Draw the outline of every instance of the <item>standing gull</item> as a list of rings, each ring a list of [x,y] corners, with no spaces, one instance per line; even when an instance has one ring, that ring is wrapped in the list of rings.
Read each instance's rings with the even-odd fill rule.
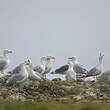
[[[20,64],[20,70],[19,74],[16,74],[16,72],[13,76],[12,74],[12,77],[11,77],[6,81],[7,85],[19,84],[24,83],[28,78],[28,74],[29,76],[26,66],[30,64],[26,61],[25,63]]]
[[[55,60],[55,57],[51,56],[47,56],[46,59],[45,69],[44,73],[42,73],[45,78],[46,78],[46,74],[50,72],[51,72],[53,65],[53,61],[51,60]]]
[[[9,53],[13,53],[12,52],[11,50],[4,50],[3,55],[4,56],[0,56],[0,72],[3,73],[4,73],[4,70],[7,69],[10,63],[10,59],[8,55]]]
[[[99,61],[97,66],[93,68],[88,72],[87,76],[96,76],[102,73],[103,63],[102,65],[103,56],[105,55],[100,53],[99,57]]]
[[[71,61],[68,62],[69,68],[67,71],[65,76],[66,80],[72,80],[72,79],[76,80],[76,74],[73,69],[73,62]]]
[[[76,74],[77,80],[78,80],[87,75],[88,72],[86,68],[85,70],[85,67],[79,63],[77,57],[75,56],[71,57],[68,58],[68,59],[73,62],[74,66],[73,64],[73,68],[74,72],[78,73]]]

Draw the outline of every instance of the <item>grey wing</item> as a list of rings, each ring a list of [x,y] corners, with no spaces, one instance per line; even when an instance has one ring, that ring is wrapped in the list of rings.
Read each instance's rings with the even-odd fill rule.
[[[97,68],[96,67],[92,68],[88,73],[88,76],[94,76],[97,71]]]
[[[7,80],[8,85],[9,84],[13,84],[17,82],[18,81],[20,81],[24,79],[24,76],[17,74],[18,75],[13,75],[12,77]]]
[[[62,73],[66,72],[69,68],[69,66],[67,65],[65,65],[55,70],[55,73]]]
[[[18,66],[10,72],[13,74],[20,73],[21,69],[21,68],[22,67]]]
[[[73,68],[76,73],[88,74],[87,73],[88,71],[81,65],[77,65],[79,64],[75,65],[74,66]]]
[[[0,70],[3,70],[5,66],[7,63],[5,60],[1,60],[0,63]]]
[[[43,68],[42,70],[41,66],[37,65],[39,66],[34,67],[34,69],[33,70],[39,73],[42,73],[43,72]]]
[[[16,68],[11,71],[10,71],[7,73],[14,74],[20,73],[21,69],[20,65],[19,67],[18,65]]]

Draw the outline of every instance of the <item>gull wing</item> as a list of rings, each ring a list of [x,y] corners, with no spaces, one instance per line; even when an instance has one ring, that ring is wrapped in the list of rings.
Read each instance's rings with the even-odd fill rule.
[[[63,73],[67,71],[69,69],[69,65],[65,65],[55,70],[55,73]]]

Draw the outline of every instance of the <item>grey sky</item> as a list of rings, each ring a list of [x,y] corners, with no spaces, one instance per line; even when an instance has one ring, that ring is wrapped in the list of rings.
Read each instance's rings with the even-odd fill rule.
[[[18,64],[24,60],[28,57],[31,58],[34,64],[39,64],[39,57],[47,55],[53,55],[57,57],[55,63],[54,68],[66,63],[66,58],[69,56],[78,56],[82,64],[85,64],[89,68],[97,64],[97,58],[100,51],[105,54],[104,59],[104,65],[105,69],[110,69],[110,64],[109,60],[110,54],[110,43],[109,45],[110,39],[110,0],[0,0],[0,54],[4,48],[8,48],[14,50],[15,52],[11,57],[11,64],[10,68]]]

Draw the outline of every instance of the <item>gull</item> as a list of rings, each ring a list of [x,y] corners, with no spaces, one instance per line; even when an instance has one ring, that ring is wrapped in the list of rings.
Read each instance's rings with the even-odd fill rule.
[[[55,57],[51,56],[46,56],[46,62],[45,67],[45,71],[42,73],[46,80],[46,74],[50,72],[51,72],[53,65],[53,60],[55,60]]]
[[[33,80],[42,81],[44,80],[43,76],[39,73],[33,70],[33,66],[30,60],[27,61],[29,62],[28,69],[29,75],[29,79]]]
[[[37,66],[33,68],[35,72],[42,73],[46,72],[45,71],[46,59],[46,57],[41,57],[40,59],[41,65],[37,65]]]
[[[66,80],[72,80],[72,79],[76,80],[76,74],[73,69],[73,62],[71,61],[68,62],[69,68],[67,71],[65,76]]]
[[[3,75],[4,74],[4,70],[8,68],[10,64],[10,59],[8,54],[11,53],[12,53],[12,51],[7,49],[3,51],[3,56],[0,56],[0,71]]]
[[[6,81],[7,85],[19,84],[23,83],[27,80],[29,75],[27,70],[26,66],[30,64],[26,61],[25,62],[25,63],[20,64],[20,69],[19,74],[13,74],[12,77],[11,77]]]
[[[88,72],[88,71],[84,66],[79,63],[77,57],[75,56],[71,57],[68,58],[68,59],[73,62],[73,68],[74,72],[78,73],[76,74],[77,80],[81,79],[81,78],[86,76]]]
[[[96,76],[102,73],[103,65],[102,61],[103,59],[104,54],[102,54],[100,53],[99,57],[99,61],[96,67],[94,67],[88,72],[87,76]]]

